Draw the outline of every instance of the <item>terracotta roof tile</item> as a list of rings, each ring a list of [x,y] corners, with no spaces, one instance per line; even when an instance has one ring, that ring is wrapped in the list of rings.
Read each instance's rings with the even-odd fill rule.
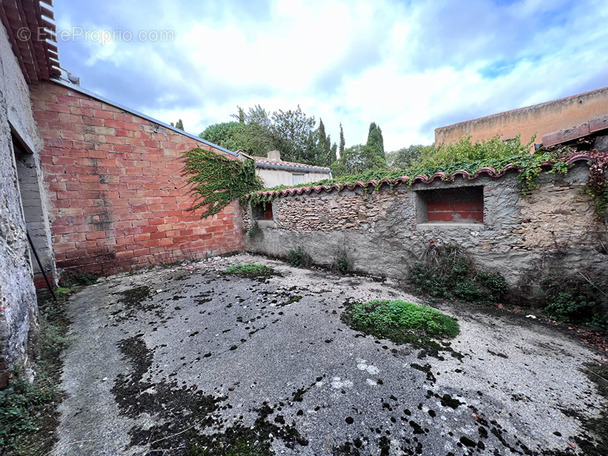
[[[366,188],[368,187],[379,188],[384,185],[416,184],[417,183],[429,184],[433,182],[437,179],[444,182],[452,182],[458,175],[467,180],[473,180],[481,176],[486,176],[494,178],[500,178],[512,170],[517,171],[518,167],[510,163],[499,171],[491,167],[483,167],[472,174],[465,170],[458,170],[448,175],[443,172],[438,172],[430,176],[424,175],[418,175],[412,178],[406,175],[393,179],[371,180],[366,182],[360,181],[353,183],[337,183],[330,185],[320,185],[308,187],[300,187],[278,190],[271,190],[260,192],[259,194],[271,197],[284,197],[316,193],[348,190],[352,191],[358,188]],[[578,153],[571,156],[565,161],[570,165],[583,161],[589,164],[593,161],[593,151]],[[550,169],[554,166],[552,162],[545,162],[540,165],[546,169]]]

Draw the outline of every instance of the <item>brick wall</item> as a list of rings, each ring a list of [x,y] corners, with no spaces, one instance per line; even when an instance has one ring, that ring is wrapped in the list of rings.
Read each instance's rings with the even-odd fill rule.
[[[72,89],[56,83],[46,82],[32,88],[31,95],[35,117],[45,142],[41,157],[48,202],[54,250],[58,268],[100,272],[105,274],[140,266],[243,249],[242,222],[239,204],[235,202],[213,217],[201,221],[200,214],[187,211],[193,201],[187,192],[185,179],[181,174],[183,153],[195,147],[213,148],[190,137]]]

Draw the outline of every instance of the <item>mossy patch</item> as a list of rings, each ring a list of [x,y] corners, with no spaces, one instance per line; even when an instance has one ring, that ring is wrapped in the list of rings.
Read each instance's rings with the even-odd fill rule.
[[[388,339],[398,344],[409,343],[424,343],[433,338],[453,338],[459,333],[458,323],[452,318],[432,308],[411,303],[400,300],[376,300],[365,303],[351,303],[342,315],[342,320],[353,328],[380,338]]]
[[[223,271],[224,274],[235,275],[242,277],[253,278],[263,277],[267,277],[275,275],[280,275],[273,269],[265,265],[254,263],[241,263],[230,266]]]

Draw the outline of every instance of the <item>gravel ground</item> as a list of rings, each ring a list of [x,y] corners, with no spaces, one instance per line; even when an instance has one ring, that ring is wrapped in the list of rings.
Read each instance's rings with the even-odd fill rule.
[[[583,371],[585,364],[597,361],[597,355],[570,337],[523,315],[480,307],[446,303],[432,305],[457,319],[462,333],[455,339],[444,342],[440,353],[362,335],[339,320],[346,303],[388,298],[423,303],[421,299],[407,294],[391,283],[358,276],[338,276],[323,270],[296,269],[266,258],[244,254],[197,263],[105,278],[72,296],[69,303],[72,343],[66,355],[62,386],[67,395],[60,409],[59,439],[53,455],[174,455],[189,454],[384,455],[413,454],[434,455],[499,454],[580,454],[574,436],[592,439],[581,426],[582,419],[597,417],[605,404]],[[268,265],[281,274],[261,280],[221,275],[227,265],[252,261]]]

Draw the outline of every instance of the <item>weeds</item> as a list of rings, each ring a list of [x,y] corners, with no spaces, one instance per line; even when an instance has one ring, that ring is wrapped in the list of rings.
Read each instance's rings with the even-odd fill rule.
[[[229,274],[252,278],[255,277],[265,277],[275,275],[277,274],[273,269],[267,266],[261,264],[251,263],[243,263],[241,264],[236,264],[229,267],[222,272],[225,274]]]
[[[501,300],[506,294],[508,286],[506,280],[500,274],[478,270],[461,247],[450,244],[439,245],[431,244],[425,253],[423,262],[415,264],[409,271],[409,279],[418,289],[435,297],[451,300],[456,299],[473,302],[484,302]]]
[[[45,455],[49,453],[56,438],[55,431],[57,424],[57,406],[63,396],[57,386],[60,381],[62,361],[61,354],[70,342],[66,335],[69,322],[65,318],[64,303],[65,295],[60,295],[58,302],[49,300],[39,300],[39,314],[40,330],[30,341],[28,350],[33,361],[33,367],[36,373],[34,380],[31,384],[21,375],[17,375],[11,382],[8,388],[0,392],[0,453],[18,456],[31,455]]]
[[[378,337],[389,339],[396,343],[416,342],[433,337],[455,337],[459,332],[458,323],[452,318],[430,307],[418,305],[400,300],[375,300],[365,303],[355,303],[343,313],[342,319],[353,328]]]
[[[259,225],[258,221],[256,220],[255,220],[252,225],[248,233],[249,238],[253,240],[259,240],[263,239],[264,235],[263,231]]]
[[[71,271],[67,271],[63,273],[59,282],[60,287],[71,288],[77,286],[87,286],[95,283],[98,279],[100,275],[90,272],[86,273],[79,271],[75,272]]]
[[[289,263],[292,267],[305,268],[310,268],[313,264],[313,260],[310,254],[305,251],[303,247],[300,246],[295,249],[289,250],[287,254]]]
[[[353,270],[353,262],[348,253],[348,252],[344,246],[336,252],[332,265],[332,268],[342,274],[345,274]]]

